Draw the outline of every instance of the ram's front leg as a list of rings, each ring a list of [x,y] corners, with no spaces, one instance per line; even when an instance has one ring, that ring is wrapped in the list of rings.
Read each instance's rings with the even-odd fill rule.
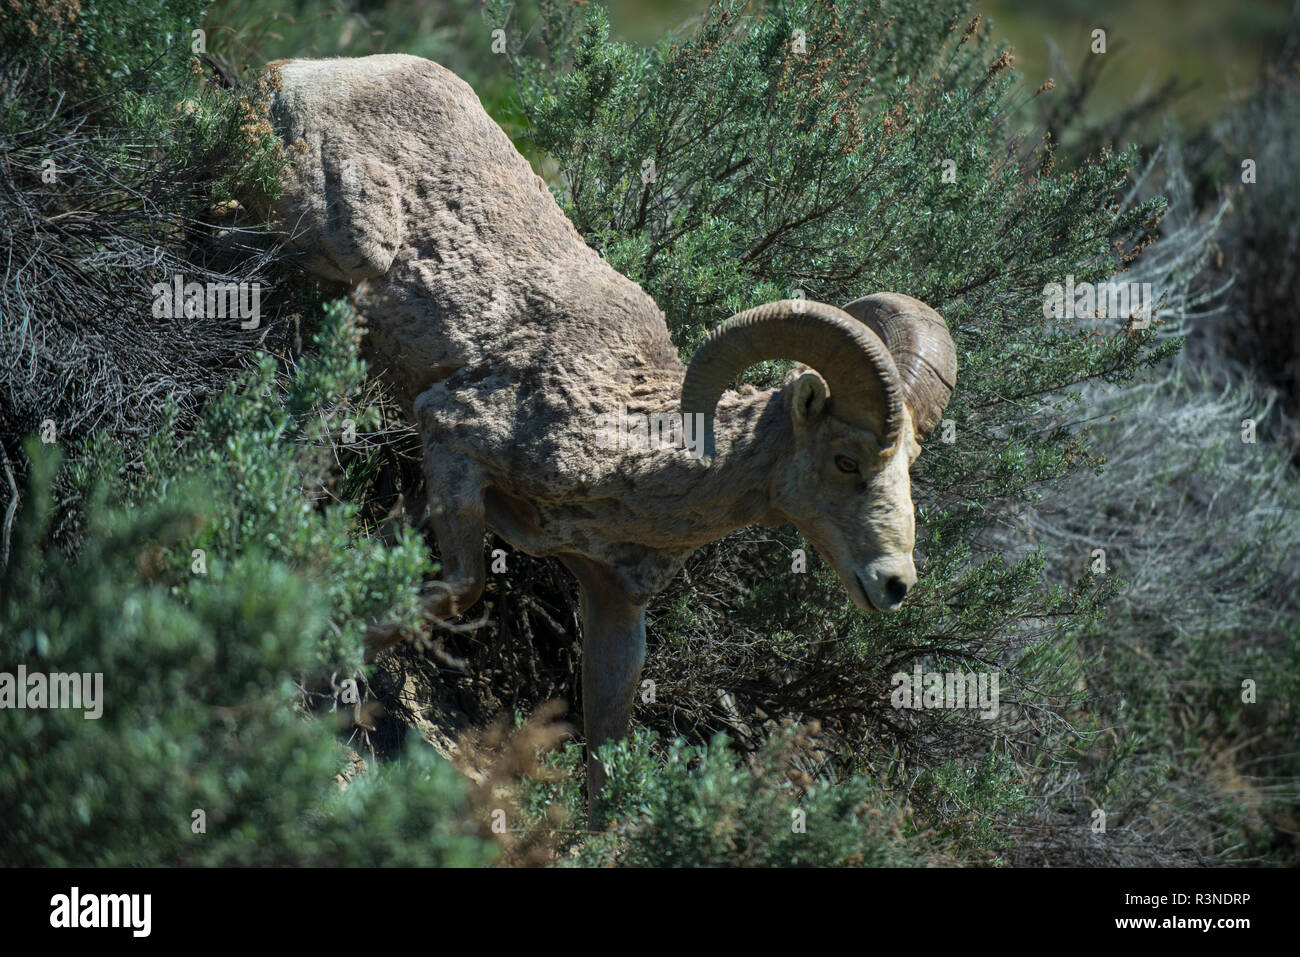
[[[429,508],[428,520],[438,542],[442,571],[434,593],[425,600],[425,616],[432,620],[448,620],[463,613],[481,598],[485,583],[484,547],[486,482],[481,468],[473,461],[426,439],[424,469]],[[367,636],[367,650],[370,655],[400,642],[406,635],[397,629],[371,629]]]
[[[626,737],[638,680],[645,657],[645,634],[644,605],[632,600],[618,577],[605,567],[578,556],[564,556],[564,562],[579,580],[583,630],[583,656],[582,671],[585,735],[588,749],[587,773],[589,820],[594,828],[597,800],[606,780],[603,766],[594,755],[601,744]]]

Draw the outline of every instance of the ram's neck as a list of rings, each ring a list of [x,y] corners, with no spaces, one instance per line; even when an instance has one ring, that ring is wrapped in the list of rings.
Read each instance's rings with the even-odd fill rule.
[[[624,473],[634,486],[627,500],[629,507],[654,526],[641,530],[649,542],[660,547],[694,549],[736,530],[753,524],[776,525],[784,521],[773,508],[771,481],[781,474],[781,460],[788,456],[793,441],[789,419],[779,390],[770,390],[747,394],[725,393],[715,416],[715,457],[708,466],[682,449],[643,453],[626,462]]]

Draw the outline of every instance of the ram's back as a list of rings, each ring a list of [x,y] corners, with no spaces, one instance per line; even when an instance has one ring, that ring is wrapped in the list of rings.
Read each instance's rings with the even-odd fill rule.
[[[604,376],[617,377],[629,367],[680,368],[661,314],[641,288],[615,271],[583,241],[540,179],[484,109],[470,86],[437,63],[407,55],[385,55],[351,59],[280,61],[272,65],[279,78],[270,116],[290,156],[280,195],[270,210],[301,254],[306,268],[321,278],[354,286],[366,282],[362,305],[370,330],[366,345],[373,364],[390,378],[408,407],[424,388],[467,366],[488,365],[497,373],[571,361]]]

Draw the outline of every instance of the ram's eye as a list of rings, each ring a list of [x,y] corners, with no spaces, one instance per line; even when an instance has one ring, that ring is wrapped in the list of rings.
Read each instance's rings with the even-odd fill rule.
[[[835,464],[840,471],[847,473],[854,473],[858,471],[858,464],[854,460],[842,455],[835,456]]]

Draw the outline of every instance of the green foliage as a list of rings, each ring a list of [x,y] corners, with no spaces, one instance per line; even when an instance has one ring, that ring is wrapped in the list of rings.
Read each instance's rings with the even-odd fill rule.
[[[14,0],[6,3],[5,18],[0,21],[0,52],[11,55],[21,50],[24,57],[58,70],[65,94],[78,98],[107,95],[143,79],[152,84],[175,85],[183,79],[191,53],[193,30],[201,28],[209,0],[66,0]]]
[[[395,606],[413,615],[415,590],[429,563],[419,537],[408,530],[390,547],[356,529],[354,506],[321,499],[331,453],[320,419],[354,397],[363,377],[351,312],[338,302],[327,309],[314,343],[318,354],[282,383],[265,357],[209,407],[195,432],[174,451],[166,434],[147,446],[143,469],[125,473],[111,441],[104,437],[72,468],[71,485],[81,489],[88,523],[75,562],[45,544],[58,456],[33,442],[31,491],[2,583],[0,661],[6,671],[101,673],[104,691],[103,717],[88,721],[78,709],[0,710],[0,731],[7,743],[0,778],[0,811],[6,822],[0,857],[6,864],[191,865],[482,864],[493,858],[468,813],[464,782],[421,743],[383,767],[362,774],[340,794],[334,778],[346,765],[346,753],[330,722],[308,720],[294,708],[303,675],[319,674],[323,663],[347,673],[361,662],[360,630],[367,618]],[[206,814],[206,834],[190,832],[195,809]],[[195,549],[204,549],[206,569],[196,563]]]
[[[1005,755],[991,754],[981,761],[951,761],[924,771],[917,780],[914,798],[931,806],[934,818],[944,822],[945,836],[956,850],[980,859],[986,855],[992,860],[1011,843],[1004,830],[1007,824],[1033,806],[1022,769],[1015,760]]]
[[[906,815],[868,780],[859,776],[837,783],[821,782],[804,789],[792,783],[793,778],[811,781],[790,765],[795,748],[804,742],[799,732],[778,732],[750,762],[740,759],[721,734],[706,746],[690,746],[679,738],[662,746],[654,733],[639,732],[629,740],[605,745],[599,752],[609,777],[597,819],[605,831],[582,844],[575,861],[586,866],[692,867],[739,867],[888,866],[920,863],[924,841],[909,840]],[[575,747],[557,757],[556,764],[574,764]],[[581,821],[581,810],[575,807],[573,818]]]
[[[521,27],[514,22],[489,19],[482,0],[386,0],[378,3],[353,0],[211,0],[207,20],[210,51],[228,73],[242,75],[276,59],[300,57],[336,57],[402,53],[434,59],[470,83],[490,114],[509,125],[513,85],[503,57],[493,50],[495,28],[513,32]]]
[[[173,585],[192,581],[193,554],[199,549],[214,576],[247,549],[259,549],[268,558],[307,572],[320,584],[316,607],[328,623],[328,638],[316,647],[320,665],[348,671],[359,668],[362,633],[368,621],[393,614],[399,624],[414,626],[418,619],[416,594],[422,578],[433,571],[423,539],[411,525],[400,526],[390,544],[357,527],[357,504],[337,499],[334,454],[348,458],[347,448],[333,445],[348,421],[360,436],[377,421],[374,406],[358,409],[352,404],[365,386],[365,366],[356,355],[361,335],[351,309],[342,300],[328,304],[312,339],[312,351],[287,382],[280,382],[274,358],[262,354],[251,370],[208,405],[192,433],[177,444],[174,435],[161,431],[143,449],[143,468],[122,476],[109,501],[127,508],[167,496],[172,485],[201,482],[216,507],[204,513],[204,521],[157,558],[156,578]],[[111,482],[122,469],[122,452],[108,436],[99,436],[71,471],[71,482],[84,499],[97,484]]]
[[[1113,217],[1112,192],[1123,184],[1127,157],[1107,157],[1074,174],[1026,179],[1008,148],[1001,112],[1012,91],[1012,77],[983,30],[966,39],[958,31],[963,4],[771,4],[762,15],[746,16],[744,2],[713,3],[697,31],[643,51],[611,39],[605,10],[595,5],[580,23],[573,7],[561,6],[545,22],[546,56],[517,58],[521,95],[535,145],[555,156],[565,177],[560,199],[579,229],[614,265],[642,283],[664,310],[687,356],[707,327],[735,310],[800,289],[812,298],[836,303],[877,288],[905,289],[944,311],[975,360],[985,357],[979,344],[1033,341],[1038,331],[1020,317],[1041,311],[1041,286],[1073,272],[1078,280],[1103,278],[1122,265],[1112,244],[1137,239],[1160,206],[1157,201]],[[964,363],[963,394],[981,398],[986,378],[1035,377],[1021,389],[1096,373],[1146,353],[1119,334],[1091,344],[1073,332],[1042,339],[1040,355],[1010,370],[1005,352],[994,369]],[[943,181],[944,159],[956,162],[956,182]],[[796,28],[806,36],[806,53],[792,51]],[[964,330],[963,318],[977,314],[981,327]]]
[[[165,163],[153,173],[186,178],[212,187],[214,199],[230,199],[235,186],[254,184],[271,189],[281,160],[269,127],[258,128],[267,89],[254,86],[240,93],[201,83],[200,59],[209,44],[207,17],[210,0],[12,0],[0,25],[0,63],[41,78],[42,99],[27,102],[15,94],[21,86],[7,86],[0,101],[5,130],[18,131],[33,121],[40,122],[47,154],[65,168],[78,166],[58,134],[81,115],[104,128],[88,148],[106,151],[124,167],[133,156],[110,135],[113,130],[130,130],[166,155]],[[104,185],[128,193],[134,183],[129,174],[124,182]]]
[[[11,462],[22,462],[21,438],[47,419],[54,421],[61,442],[79,442],[99,428],[139,440],[155,430],[168,399],[180,399],[183,421],[228,380],[235,365],[257,346],[274,347],[278,313],[300,303],[301,279],[286,282],[270,243],[253,223],[231,232],[230,208],[216,205],[232,197],[271,192],[284,158],[267,120],[268,81],[237,92],[202,82],[191,52],[190,31],[202,25],[204,3],[185,0],[150,3],[116,0],[79,5],[75,0],[14,0],[0,27],[0,244],[11,264],[0,298],[0,439]],[[181,323],[154,315],[154,286],[179,276],[188,281],[259,284],[265,287],[258,329],[206,314]]]

